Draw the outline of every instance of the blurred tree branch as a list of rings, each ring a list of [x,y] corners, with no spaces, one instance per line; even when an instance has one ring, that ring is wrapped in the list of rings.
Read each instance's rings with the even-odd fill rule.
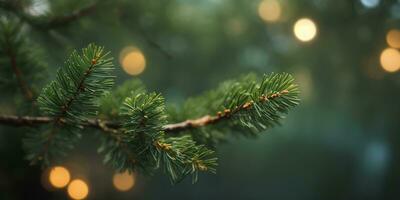
[[[168,59],[172,59],[174,57],[159,44],[150,38],[142,29],[138,28],[137,31],[148,45],[153,48],[157,50],[162,54]],[[138,25],[137,27],[139,27]]]
[[[42,17],[34,17],[24,12],[23,7],[19,0],[11,1],[4,0],[0,2],[0,8],[3,8],[4,10],[12,12],[22,20],[26,22],[35,28],[44,29],[44,30],[56,28],[70,23],[93,12],[97,6],[97,2],[92,3],[87,6],[73,12],[67,15],[58,16],[47,19],[43,19]]]
[[[75,21],[81,18],[90,14],[96,10],[97,5],[96,1],[92,3],[87,6],[73,12],[67,15],[57,16],[53,17],[49,19],[45,19],[42,17],[35,17],[28,14],[24,12],[24,8],[21,4],[20,0],[11,1],[9,0],[0,0],[0,8],[13,13],[21,19],[29,24],[33,27],[43,30],[48,30],[57,28],[66,25]],[[146,43],[151,47],[157,50],[168,59],[172,59],[174,57],[170,53],[163,48],[158,43],[153,40],[142,30],[138,28],[138,32]]]

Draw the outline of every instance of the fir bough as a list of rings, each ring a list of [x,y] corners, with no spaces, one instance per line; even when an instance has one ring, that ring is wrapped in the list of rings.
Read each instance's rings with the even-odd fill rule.
[[[177,183],[190,174],[193,182],[197,182],[199,172],[216,172],[217,158],[214,150],[217,144],[227,140],[231,136],[246,136],[253,137],[266,130],[280,123],[283,117],[288,111],[299,103],[298,88],[290,74],[282,73],[265,75],[260,79],[253,73],[238,79],[224,82],[215,90],[210,91],[199,97],[189,99],[181,108],[174,111],[165,105],[163,95],[153,92],[148,92],[141,82],[137,80],[128,81],[110,92],[114,81],[112,60],[102,47],[91,44],[80,53],[74,51],[64,65],[57,72],[56,78],[43,89],[36,101],[43,118],[28,117],[17,124],[30,123],[31,118],[44,125],[29,133],[23,143],[27,153],[27,157],[32,163],[53,164],[72,149],[81,136],[83,127],[99,128],[102,143],[98,150],[104,157],[104,162],[118,171],[137,171],[148,174],[152,174],[159,169],[168,175],[172,183]]]

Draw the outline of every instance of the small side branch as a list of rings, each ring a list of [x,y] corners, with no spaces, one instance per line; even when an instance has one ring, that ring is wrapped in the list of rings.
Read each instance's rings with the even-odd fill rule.
[[[68,15],[60,16],[53,18],[47,22],[45,23],[38,23],[37,25],[39,28],[50,29],[56,28],[70,23],[85,16],[90,14],[91,13],[95,10],[97,4],[95,3],[94,3],[87,6]]]
[[[26,99],[29,101],[32,101],[33,99],[33,94],[31,90],[24,80],[22,76],[23,76],[22,72],[18,66],[17,67],[17,62],[15,54],[14,55],[11,49],[8,49],[7,56],[8,54],[10,64],[15,75],[19,86]]]

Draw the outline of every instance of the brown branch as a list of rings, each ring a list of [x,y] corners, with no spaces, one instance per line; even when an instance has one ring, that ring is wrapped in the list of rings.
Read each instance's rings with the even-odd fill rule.
[[[55,17],[45,23],[37,24],[40,28],[51,29],[59,27],[70,23],[78,19],[87,15],[88,15],[94,11],[97,5],[96,3],[93,3],[89,5],[68,15],[60,16]]]
[[[163,126],[163,130],[168,133],[177,133],[186,130],[194,128],[203,127],[211,124],[215,124],[229,118],[230,117],[240,111],[248,109],[252,107],[254,103],[253,101],[249,101],[240,106],[238,106],[231,110],[226,108],[223,112],[218,112],[216,116],[212,116],[208,115],[195,119],[190,119],[179,123],[169,124]],[[4,115],[0,115],[0,124],[12,126],[36,126],[49,123],[54,122],[54,119],[49,117],[40,117],[24,116]],[[99,129],[106,132],[116,133],[117,129],[121,128],[120,124],[114,121],[110,121],[98,119],[89,119],[81,124],[84,127],[89,127]],[[264,96],[264,95],[259,98],[259,102],[265,102],[281,96],[288,93],[287,89],[282,91],[272,94],[268,96]],[[60,118],[57,120],[61,123],[66,123],[64,118]]]
[[[157,50],[162,54],[169,60],[173,58],[173,56],[159,44],[153,40],[148,36],[150,35],[146,33],[142,30],[143,29],[137,28],[141,26],[136,25],[137,29],[137,30],[142,38],[144,39],[146,43],[148,43],[149,46]]]

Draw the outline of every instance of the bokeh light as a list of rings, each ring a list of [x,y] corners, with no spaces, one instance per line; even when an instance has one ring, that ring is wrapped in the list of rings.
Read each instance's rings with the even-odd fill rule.
[[[89,192],[89,188],[87,184],[82,180],[78,179],[76,179],[72,181],[71,182],[68,186],[68,195],[73,199],[78,200],[86,198]]]
[[[393,47],[394,48],[400,48],[400,30],[394,29],[393,29],[389,31],[386,36],[386,40],[389,46]]]
[[[114,174],[113,179],[113,184],[116,189],[122,191],[127,191],[131,189],[134,186],[135,182],[135,178],[133,174],[128,172],[123,172],[125,173],[118,173]]]
[[[399,70],[400,68],[400,53],[398,50],[391,48],[387,48],[383,50],[380,56],[380,62],[383,69],[388,72],[395,72]]]
[[[315,38],[315,37],[317,33],[317,29],[316,25],[311,19],[307,18],[303,18],[296,21],[293,30],[296,37],[296,38],[303,42],[307,42],[310,41]]]
[[[262,19],[267,22],[275,22],[279,20],[281,16],[281,7],[280,3],[276,0],[264,0],[262,1],[261,1],[258,7],[258,13],[261,19]]]
[[[368,8],[372,8],[378,6],[380,2],[380,0],[360,0],[363,6],[367,7]]]
[[[49,175],[49,181],[52,186],[56,188],[62,188],[66,186],[69,183],[70,179],[70,174],[68,170],[64,167],[60,166],[56,166],[51,169]]]
[[[40,16],[44,15],[48,13],[50,9],[50,5],[48,0],[33,0],[29,6],[26,10],[30,15],[36,16]]]
[[[138,75],[142,73],[145,69],[146,65],[146,60],[144,55],[141,50],[135,47],[129,46],[128,46],[121,51],[120,56],[120,62],[125,72],[131,75]]]

